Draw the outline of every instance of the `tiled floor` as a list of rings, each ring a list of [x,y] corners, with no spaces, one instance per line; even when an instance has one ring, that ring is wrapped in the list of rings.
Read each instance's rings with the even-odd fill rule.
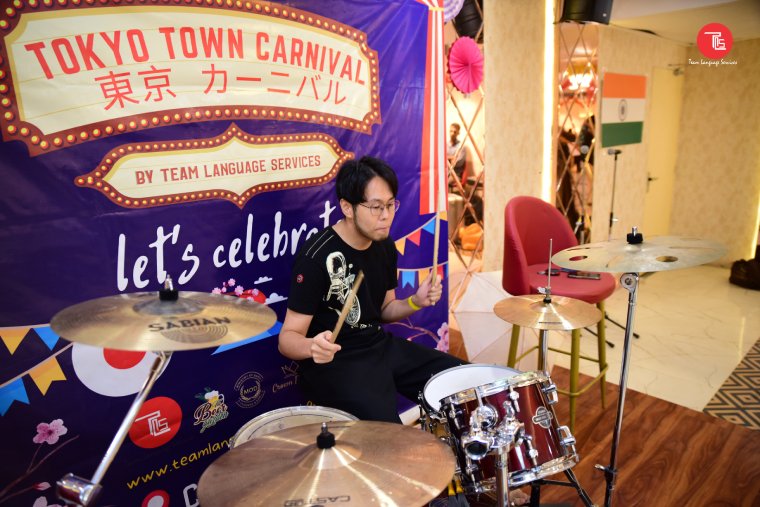
[[[760,291],[746,290],[728,283],[729,269],[709,266],[698,267],[653,273],[640,278],[633,314],[633,329],[641,338],[631,338],[629,375],[627,381],[627,387],[695,410],[702,410],[746,353],[760,337]],[[458,279],[465,278],[466,286],[453,311],[450,321],[452,353],[476,363],[505,364],[512,325],[494,316],[492,309],[495,303],[509,296],[501,287],[501,272],[476,273],[466,276],[452,267],[450,285],[455,287]],[[607,378],[608,382],[619,383],[624,343],[624,330],[607,321],[607,339],[615,345],[606,351],[610,368]],[[606,303],[607,316],[625,326],[629,304],[629,292],[619,287]],[[596,338],[588,332],[583,332],[582,353],[596,357]],[[551,346],[569,349],[569,332],[550,332]],[[528,348],[537,342],[538,331],[524,328],[521,345]],[[569,366],[569,357],[549,352],[549,365]],[[536,370],[536,357],[534,353],[525,357],[517,367],[523,370]],[[581,361],[581,372],[594,375],[596,364]]]

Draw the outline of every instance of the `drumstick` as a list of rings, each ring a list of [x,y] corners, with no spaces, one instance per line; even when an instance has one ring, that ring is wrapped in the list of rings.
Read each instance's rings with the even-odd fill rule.
[[[431,288],[436,282],[438,259],[440,222],[438,212],[436,212],[435,222],[434,237],[434,241],[433,264],[431,274]]]
[[[334,343],[341,328],[354,302],[359,287],[364,277],[363,271],[360,270],[347,297],[335,327],[332,332],[331,343]]]

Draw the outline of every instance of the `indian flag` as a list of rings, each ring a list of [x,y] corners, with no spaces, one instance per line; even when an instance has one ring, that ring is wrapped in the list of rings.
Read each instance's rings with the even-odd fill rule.
[[[604,73],[602,85],[602,101],[601,114],[602,128],[601,133],[602,147],[639,143],[642,139],[643,123],[645,112],[646,76],[609,73]]]

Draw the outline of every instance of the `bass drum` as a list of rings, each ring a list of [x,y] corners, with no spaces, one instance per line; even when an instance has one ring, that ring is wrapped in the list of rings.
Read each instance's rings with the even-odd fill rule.
[[[256,437],[263,436],[278,431],[303,425],[333,421],[358,421],[357,417],[338,409],[320,406],[295,406],[293,407],[285,407],[261,414],[243,425],[232,438],[229,445],[230,449],[238,446]]]

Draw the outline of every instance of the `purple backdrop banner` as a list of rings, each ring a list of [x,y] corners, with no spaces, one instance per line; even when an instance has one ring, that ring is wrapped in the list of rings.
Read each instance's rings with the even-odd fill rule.
[[[420,215],[420,173],[430,8],[415,0],[348,0],[182,4],[173,1],[47,2],[24,0],[5,4],[0,19],[0,106],[3,141],[0,145],[0,294],[0,431],[8,440],[0,472],[0,505],[44,506],[57,504],[55,482],[68,472],[90,479],[146,378],[154,353],[109,350],[72,343],[56,335],[48,325],[52,316],[72,304],[114,294],[158,290],[168,274],[181,291],[218,292],[266,303],[278,314],[276,326],[249,339],[215,349],[175,352],[151,390],[104,479],[101,505],[138,506],[197,505],[197,481],[204,470],[228,448],[230,438],[248,421],[274,409],[308,403],[300,394],[298,365],[277,353],[277,335],[285,313],[292,256],[309,234],[342,218],[334,196],[333,177],[342,161],[369,154],[386,159],[399,173],[401,206],[391,231],[399,252],[399,298],[411,294],[433,265],[435,215]],[[389,328],[397,334],[444,350],[448,348],[447,306],[445,301]],[[437,246],[445,252],[445,233]],[[437,260],[445,268],[445,253]]]

